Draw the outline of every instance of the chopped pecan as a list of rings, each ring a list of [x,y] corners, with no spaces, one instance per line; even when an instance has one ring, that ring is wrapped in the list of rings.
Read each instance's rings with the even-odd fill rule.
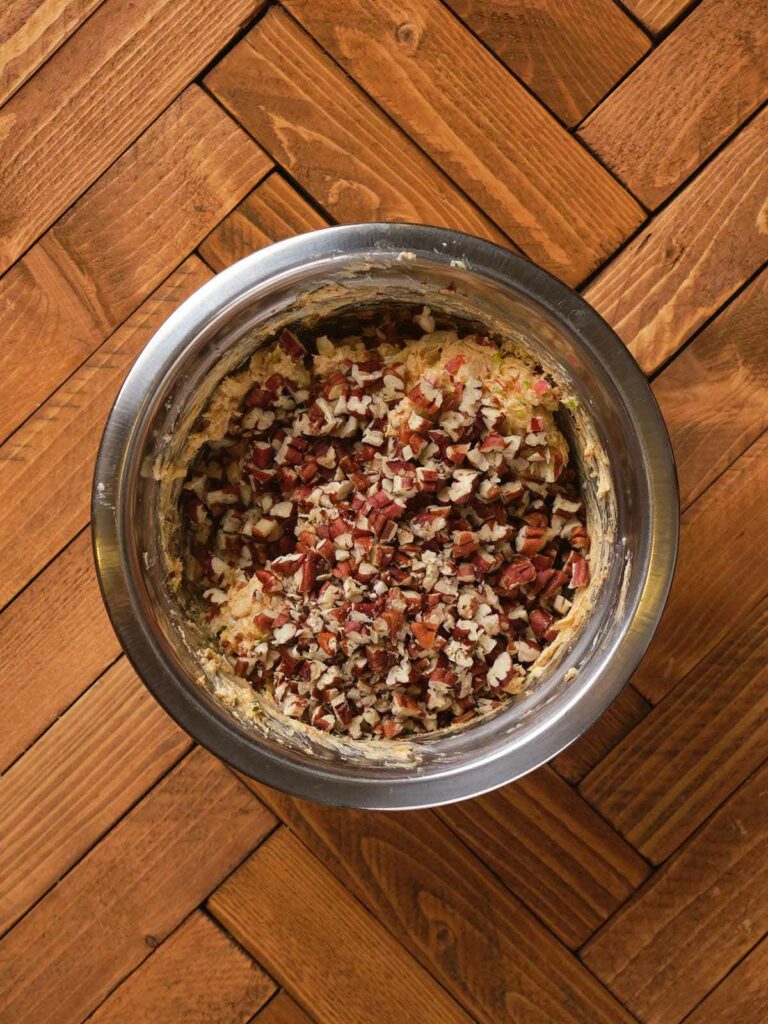
[[[547,531],[545,527],[541,526],[533,526],[525,524],[520,530],[515,540],[515,546],[517,551],[526,555],[532,555],[537,553],[545,547],[547,542]]]
[[[434,648],[437,632],[436,627],[423,622],[415,622],[411,624],[410,628],[419,646],[427,650]]]
[[[524,555],[513,556],[503,570],[499,582],[499,587],[504,591],[508,592],[535,580],[537,573],[532,561]]]
[[[432,361],[414,381],[413,366],[395,359],[392,349],[374,350],[376,339],[398,343],[395,320],[366,321],[364,340],[333,359],[334,341],[314,338],[322,372],[291,329],[279,334],[282,372],[257,383],[229,415],[223,437],[205,444],[184,485],[184,522],[207,616],[235,673],[259,688],[270,685],[277,707],[315,728],[352,737],[411,735],[470,720],[523,689],[529,667],[556,636],[558,622],[572,607],[564,593],[587,586],[589,540],[575,468],[564,465],[556,424],[554,386],[537,367],[527,372],[518,388],[499,371],[473,376],[470,353],[476,344],[496,345],[491,339],[467,338],[467,353]],[[415,320],[426,331],[435,329],[434,317],[426,308]]]

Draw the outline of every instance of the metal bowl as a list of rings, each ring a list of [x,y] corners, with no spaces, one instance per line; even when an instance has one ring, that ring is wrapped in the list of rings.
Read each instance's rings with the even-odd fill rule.
[[[140,355],[122,387],[106,426],[96,466],[93,495],[94,551],[104,599],[125,652],[153,694],[173,718],[206,748],[249,776],[293,794],[328,803],[375,809],[399,809],[431,806],[474,796],[513,780],[552,758],[591,725],[625,685],[651,641],[669,590],[678,544],[678,491],[672,453],[665,427],[647,382],[619,338],[580,296],[525,259],[480,239],[447,230],[403,224],[370,224],[330,228],[283,241],[245,259],[204,285],[169,318]],[[608,459],[612,477],[614,512],[610,557],[590,615],[572,645],[527,692],[495,714],[459,730],[418,738],[408,757],[372,760],[363,752],[340,752],[320,743],[261,732],[238,720],[198,682],[200,668],[173,595],[168,590],[158,523],[159,484],[148,470],[161,452],[171,449],[224,375],[234,369],[281,324],[312,316],[341,318],[362,307],[391,302],[425,304],[521,338],[578,398]]]

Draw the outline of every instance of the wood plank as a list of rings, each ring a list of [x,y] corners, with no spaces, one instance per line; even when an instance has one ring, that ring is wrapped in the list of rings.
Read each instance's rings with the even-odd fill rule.
[[[622,251],[585,292],[585,296],[614,327],[647,373],[654,372],[768,259],[768,232],[765,220],[765,198],[768,187],[768,162],[763,158],[768,146],[768,109],[747,125],[677,197]]]
[[[639,851],[657,863],[669,856],[764,760],[768,746],[768,599],[750,613],[743,611],[743,621],[675,689],[582,783],[581,792]]]
[[[328,226],[328,222],[277,172],[273,172],[223,220],[199,246],[198,251],[207,264],[218,272],[235,262],[272,243],[299,234]]]
[[[633,901],[613,918],[585,948],[584,961],[645,1024],[675,1024],[708,993],[763,935],[768,927],[768,765],[750,779],[673,859],[655,875]]]
[[[263,4],[263,0],[179,0],[170,6],[163,0],[147,0],[139,6],[131,0],[106,0],[60,51],[54,55],[0,113],[0,262],[0,272],[6,269],[121,154]]]
[[[768,271],[764,271],[733,300],[654,381],[653,389],[668,428],[674,451],[680,487],[681,507],[685,510],[768,426],[768,351],[765,344],[765,327],[768,322]]]
[[[697,169],[699,165],[749,117],[768,97],[768,9],[763,0],[704,0],[685,20],[605,101],[578,130],[581,137],[648,208],[655,209]]]
[[[761,600],[768,590],[768,548],[764,542],[768,524],[768,434],[764,433],[684,514],[681,521],[680,553],[671,592],[659,627],[649,650],[632,680],[634,686],[652,703],[657,703],[700,661],[708,655],[728,632],[743,622],[744,614]],[[742,572],[735,568],[734,558],[744,557],[746,567]]]
[[[178,766],[81,862],[7,934],[0,945],[0,1017],[16,1024],[78,1024],[215,888],[274,826],[274,818],[225,767],[198,747]]]
[[[613,0],[546,0],[532,5],[529,0],[446,0],[448,5],[533,92],[537,97],[570,126],[577,124],[650,47],[650,40]]]
[[[254,1019],[253,1024],[258,1020],[258,1024],[312,1024],[312,1020],[290,997],[285,991],[280,991]]]
[[[85,530],[61,554],[0,616],[0,692],[3,696],[3,713],[0,717],[0,771],[4,771],[80,694],[120,654],[120,646],[110,624],[96,579],[89,531]],[[35,656],[40,648],[40,630],[45,622],[45,657]]]
[[[768,937],[751,952],[719,986],[711,992],[686,1020],[686,1024],[763,1024],[768,1018],[768,986],[765,981],[768,976]]]
[[[0,449],[0,490],[4,507],[4,529],[0,543],[0,560],[5,568],[0,579],[0,603],[5,603],[89,521],[90,493],[94,465],[103,425],[124,378],[137,355],[166,318],[192,292],[211,277],[209,272],[196,257],[190,257],[33,415]]]
[[[508,246],[508,238],[459,192],[453,184],[349,79],[287,14],[276,8],[269,11],[242,42],[226,55],[207,76],[204,83],[244,126],[333,218],[340,222],[388,220],[428,223],[460,229]]]
[[[160,1021],[202,1024],[244,1024],[274,993],[276,986],[257,964],[202,912],[196,911],[145,960],[89,1018],[91,1024],[154,1024]]]
[[[267,172],[271,164],[262,152],[218,106],[197,87],[190,87],[0,282],[0,329],[5,340],[0,355],[0,439],[6,436],[130,314]]]
[[[648,875],[648,866],[604,821],[594,814],[582,798],[549,767],[545,767],[512,784],[478,798],[439,809],[437,813],[499,878],[570,948],[579,947],[637,889]]]
[[[0,353],[0,440],[5,439],[110,332],[108,322],[85,303],[81,295],[72,287],[40,243],[0,279],[0,324],[4,340]]]
[[[35,71],[79,26],[103,0],[31,0],[6,0],[0,11],[0,104],[6,101]]]
[[[191,747],[192,742],[161,709],[123,657],[87,691],[39,741],[16,762],[0,780],[0,877],[4,878],[0,898],[0,934],[8,928],[87,851],[89,847]]]
[[[511,1020],[525,1024],[567,1021],[571,1024],[617,1024],[628,1019],[621,1009],[568,952],[480,862],[432,811],[379,814],[352,811],[301,801],[250,782],[251,787],[353,894],[375,915],[478,1021],[488,1024]]]
[[[624,0],[624,6],[638,18],[652,34],[658,35],[665,31],[674,21],[682,15],[694,4],[697,0]]]
[[[360,1024],[400,1024],[405,1020],[417,1024],[439,1021],[466,1023],[471,1019],[392,937],[286,828],[278,829],[209,899],[208,908],[246,949],[298,1000],[312,1007],[312,1015],[322,1024],[346,1024],[351,1018]],[[370,978],[386,978],[386,991],[372,999]]]
[[[650,709],[650,704],[628,683],[610,706],[589,729],[550,763],[560,776],[572,784],[577,784],[606,756],[608,752],[642,720]]]
[[[286,0],[286,7],[409,135],[456,181],[529,257],[572,285],[579,282],[607,258],[644,219],[644,213],[631,196],[547,112],[437,0],[402,0],[397,6],[367,3],[363,0],[326,0],[321,6],[305,0]]]

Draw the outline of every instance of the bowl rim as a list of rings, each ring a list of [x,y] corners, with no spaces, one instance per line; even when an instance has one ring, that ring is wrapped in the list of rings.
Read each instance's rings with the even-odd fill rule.
[[[582,296],[524,257],[481,238],[448,229],[403,223],[381,222],[328,227],[280,241],[242,259],[198,288],[157,330],[129,370],[108,417],[97,456],[92,493],[92,541],[98,579],[107,611],[128,659],[158,702],[195,740],[236,769],[289,794],[336,805],[381,810],[428,808],[480,795],[528,773],[554,757],[593,724],[624,687],[644,655],[656,629],[671,586],[679,540],[679,496],[674,457],[666,427],[648,381],[617,334]],[[338,257],[395,256],[403,252],[447,265],[459,259],[470,271],[513,287],[548,312],[603,361],[633,413],[634,428],[648,457],[645,471],[657,528],[653,533],[642,592],[627,630],[619,639],[597,685],[575,697],[551,727],[489,762],[483,759],[438,773],[398,779],[373,778],[365,772],[353,777],[333,772],[333,763],[313,762],[312,767],[280,758],[228,722],[229,712],[215,713],[188,680],[176,673],[136,611],[122,504],[122,470],[143,407],[147,382],[158,377],[210,324],[225,315],[228,319],[239,299],[243,306],[256,285],[309,264]]]

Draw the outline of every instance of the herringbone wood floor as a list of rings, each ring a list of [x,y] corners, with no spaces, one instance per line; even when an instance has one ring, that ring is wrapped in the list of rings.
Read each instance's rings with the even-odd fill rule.
[[[768,1017],[768,469],[768,191],[766,83],[768,12],[762,0],[287,0],[7,0],[0,11],[0,479],[3,515],[0,545],[0,1018],[3,1024],[105,1022],[392,1024],[459,1022],[548,1024],[763,1024]],[[91,563],[88,527],[90,476],[103,421],[130,362],[172,309],[216,271],[268,242],[336,221],[417,220],[463,228],[522,251],[584,293],[616,329],[652,380],[673,439],[683,492],[683,530],[679,570],[663,624],[640,671],[598,725],[550,765],[490,796],[446,809],[388,816],[328,810],[244,782],[188,739],[150,698],[122,655],[103,611]]]

